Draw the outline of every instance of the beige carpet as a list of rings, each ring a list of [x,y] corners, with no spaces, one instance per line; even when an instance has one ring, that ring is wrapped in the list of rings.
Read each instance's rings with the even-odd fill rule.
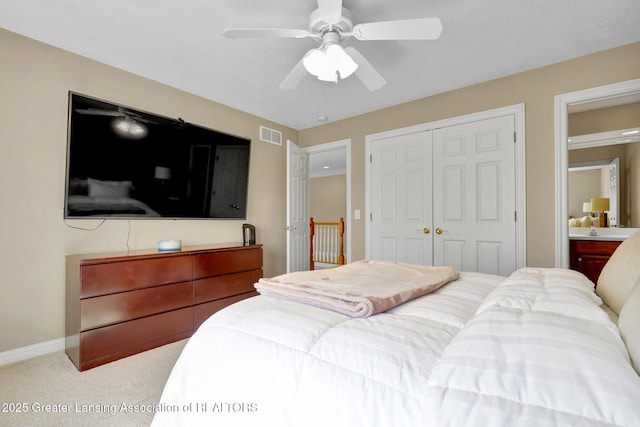
[[[154,414],[147,409],[159,402],[163,387],[174,364],[187,341],[183,340],[82,372],[78,371],[64,352],[57,352],[17,363],[0,367],[0,426],[149,426]]]

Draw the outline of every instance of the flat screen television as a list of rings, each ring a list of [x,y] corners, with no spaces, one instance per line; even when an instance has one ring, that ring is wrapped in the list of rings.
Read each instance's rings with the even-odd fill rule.
[[[111,219],[116,218],[135,219],[171,218],[194,219],[216,218],[223,219],[246,219],[250,146],[250,140],[189,123],[179,118],[169,118],[69,92],[69,109],[67,159],[64,216],[68,219]]]

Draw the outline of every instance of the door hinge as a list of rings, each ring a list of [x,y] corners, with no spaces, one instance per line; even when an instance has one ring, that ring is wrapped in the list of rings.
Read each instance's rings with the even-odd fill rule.
[[[517,221],[517,211],[514,211],[514,221],[518,222]]]
[[[370,213],[370,221],[372,221],[372,213]]]
[[[517,134],[514,130],[513,137],[513,142],[516,143],[517,141]]]
[[[373,163],[372,156],[372,154],[370,154],[370,163]]]

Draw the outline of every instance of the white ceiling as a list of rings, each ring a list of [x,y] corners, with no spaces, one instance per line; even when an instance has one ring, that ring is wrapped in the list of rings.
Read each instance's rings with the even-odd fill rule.
[[[338,84],[317,81],[309,75],[295,91],[281,91],[279,84],[304,54],[318,44],[311,39],[224,39],[221,32],[227,27],[274,27],[307,29],[309,14],[318,6],[315,0],[227,1],[201,0],[0,0],[0,27],[299,130],[319,125],[318,116],[326,116],[333,121],[618,46],[640,41],[640,5],[637,0],[394,0],[344,0],[344,5],[353,13],[354,23],[432,16],[441,18],[444,29],[438,41],[360,41],[350,38],[343,43],[356,47],[389,83],[379,91],[369,92],[354,75]]]
[[[337,148],[339,149],[334,149],[310,153],[309,156],[309,174],[310,178],[346,174],[347,170],[347,152],[346,148]]]

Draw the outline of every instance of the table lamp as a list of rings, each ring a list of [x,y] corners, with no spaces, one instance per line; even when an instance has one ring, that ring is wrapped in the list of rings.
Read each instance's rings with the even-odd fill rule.
[[[607,215],[606,211],[608,211],[610,207],[609,204],[609,198],[591,198],[591,208],[593,212],[597,212],[599,220],[599,227],[607,227]]]

